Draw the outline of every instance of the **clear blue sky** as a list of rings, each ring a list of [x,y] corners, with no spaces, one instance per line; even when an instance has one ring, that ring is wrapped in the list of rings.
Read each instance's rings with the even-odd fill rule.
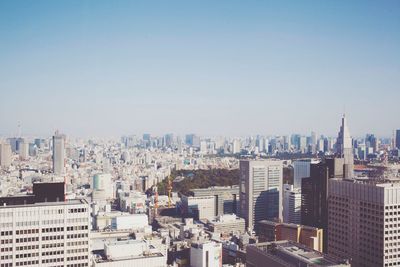
[[[308,133],[312,130],[332,135],[337,133],[344,107],[348,115],[350,130],[354,136],[369,132],[390,137],[392,130],[400,127],[400,1],[234,1],[21,1],[1,1],[0,3],[0,134],[7,135],[15,133],[19,121],[25,134],[51,134],[56,129],[74,136],[106,136],[148,132],[156,134],[169,132],[230,135]]]

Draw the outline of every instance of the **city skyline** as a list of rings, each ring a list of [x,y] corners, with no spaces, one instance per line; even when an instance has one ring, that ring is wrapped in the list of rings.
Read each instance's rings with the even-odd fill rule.
[[[340,116],[346,111],[353,136],[362,136],[371,132],[379,136],[391,137],[394,129],[400,128],[394,115],[399,113],[400,56],[399,3],[394,1],[354,1],[346,3],[325,3],[309,1],[299,3],[267,2],[206,2],[196,3],[172,2],[155,4],[127,2],[68,2],[36,1],[31,3],[4,0],[0,4],[0,59],[0,111],[1,135],[8,136],[18,133],[18,123],[25,135],[50,135],[57,129],[70,136],[86,137],[91,136],[107,137],[146,132],[157,134],[165,133],[242,136],[252,134],[281,135],[293,133],[307,134],[313,131],[335,137]]]

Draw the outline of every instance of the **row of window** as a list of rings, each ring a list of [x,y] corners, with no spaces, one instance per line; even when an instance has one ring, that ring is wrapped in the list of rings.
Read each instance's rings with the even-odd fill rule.
[[[76,208],[74,209],[68,209],[68,213],[82,213],[87,211],[87,209],[85,208]]]
[[[54,227],[52,228],[42,228],[42,233],[56,232],[60,232],[64,231],[64,227]]]
[[[16,247],[17,252],[18,251],[22,251],[29,250],[39,249],[39,245],[29,245],[27,246],[20,246]]]
[[[17,262],[16,265],[17,266],[34,265],[38,265],[39,264],[39,260],[33,260],[33,261]]]
[[[64,238],[64,236],[62,235],[56,235],[54,236],[44,236],[42,237],[42,241],[57,240],[65,239]]]
[[[16,243],[20,243],[31,242],[35,242],[39,241],[39,237],[30,237],[26,238],[16,238]]]
[[[16,234],[18,235],[23,234],[35,234],[39,233],[39,229],[27,229],[23,230],[16,230]]]
[[[80,234],[73,234],[67,235],[67,239],[78,238],[83,238],[88,237],[88,234],[86,233],[82,234],[84,233]]]
[[[81,256],[67,257],[67,261],[71,261],[82,260],[88,259],[88,256],[87,255],[83,255]]]
[[[25,258],[38,257],[39,255],[39,253],[37,252],[32,253],[18,254],[16,256],[17,260],[19,258]]]
[[[82,230],[87,230],[88,228],[88,226],[87,225],[84,225],[80,226],[71,226],[67,227],[67,231],[71,231]]]
[[[1,235],[0,233],[1,236],[5,236],[12,235],[12,231],[1,231]]]
[[[64,254],[64,251],[49,251],[45,252],[42,252],[42,256],[47,256],[56,255],[60,255]]]

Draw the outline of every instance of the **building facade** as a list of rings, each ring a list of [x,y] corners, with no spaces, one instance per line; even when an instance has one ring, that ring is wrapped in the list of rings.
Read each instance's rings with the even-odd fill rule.
[[[276,160],[242,160],[240,163],[240,192],[239,196],[240,202],[240,214],[246,221],[246,227],[251,230],[253,230],[256,222],[262,220],[278,220],[282,219],[282,190],[283,168],[282,161]]]
[[[350,259],[352,266],[400,266],[400,249],[398,225],[400,221],[400,184],[391,182],[381,183],[367,179],[348,180],[332,179],[329,182],[328,216],[329,228],[328,237],[328,250],[329,254]]]
[[[78,267],[89,266],[89,244],[90,222],[89,205],[84,201],[79,200],[66,202],[55,202],[39,203],[23,205],[6,205],[0,207],[0,256],[1,267],[22,266],[41,266]]]
[[[237,213],[237,204],[239,197],[239,186],[228,186],[224,187],[212,187],[208,188],[196,189],[192,190],[194,197],[215,196],[215,216],[219,216],[224,214],[228,214]]]
[[[65,136],[60,134],[57,131],[53,137],[53,170],[54,174],[59,175],[61,175],[65,174]]]

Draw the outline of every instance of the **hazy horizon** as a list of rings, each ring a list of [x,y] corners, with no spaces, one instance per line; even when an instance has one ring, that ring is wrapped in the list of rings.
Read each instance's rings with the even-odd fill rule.
[[[351,134],[355,137],[371,133],[390,138],[394,129],[400,129],[399,115],[400,111],[400,1],[276,1],[272,2],[250,1],[159,1],[153,2],[119,1],[0,1],[0,135],[9,136],[17,133],[19,123],[23,135],[51,135],[56,129],[71,136],[115,137],[134,133],[139,134],[147,132],[157,135],[166,133],[239,136],[261,134],[269,135],[308,134],[312,131],[335,137],[340,127],[342,113],[346,113]]]

